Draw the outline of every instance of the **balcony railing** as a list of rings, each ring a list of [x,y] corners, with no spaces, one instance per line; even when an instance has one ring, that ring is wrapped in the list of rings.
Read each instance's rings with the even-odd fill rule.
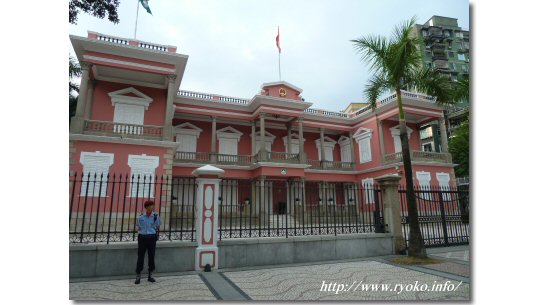
[[[299,154],[288,153],[284,152],[268,152],[268,158],[267,162],[288,163],[299,163]]]
[[[134,138],[155,139],[162,139],[163,133],[163,126],[141,125],[121,123],[117,123],[108,121],[86,120],[84,124],[84,134],[106,135],[110,135],[130,137]]]
[[[248,155],[238,155],[218,154],[214,154],[215,158],[211,158],[212,153],[206,152],[176,152],[174,160],[175,162],[188,163],[207,163],[227,165],[248,165],[252,164],[252,156]]]
[[[450,154],[446,153],[429,152],[419,151],[411,151],[411,161],[427,161],[431,162],[450,163],[452,162]],[[394,163],[403,162],[402,152],[397,152],[399,153],[387,154],[385,155],[384,162],[386,164]]]
[[[318,169],[337,170],[354,170],[354,163],[351,162],[333,161],[309,160],[308,159],[308,164],[311,165],[310,169]]]

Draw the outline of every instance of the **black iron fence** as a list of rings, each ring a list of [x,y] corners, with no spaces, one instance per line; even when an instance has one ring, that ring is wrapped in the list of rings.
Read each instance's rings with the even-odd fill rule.
[[[417,199],[418,220],[423,238],[426,247],[444,246],[465,244],[469,244],[469,188],[440,187],[433,187],[415,187],[414,191]],[[402,227],[405,239],[407,244],[409,240],[409,229],[408,208],[405,188],[400,188],[399,190],[402,215]]]
[[[283,237],[309,235],[332,235],[352,233],[384,232],[383,217],[380,190],[376,187],[359,188],[356,184],[344,183],[302,182],[298,180],[269,180],[265,181],[237,180],[223,180],[221,184],[221,193],[219,199],[219,239],[249,237]]]
[[[181,178],[125,175],[125,174],[99,175],[90,173],[82,175],[75,173],[70,179],[69,237],[71,243],[102,243],[133,241],[137,238],[136,220],[138,215],[144,212],[143,203],[147,200],[153,200],[155,204],[155,210],[160,215],[162,222],[159,239],[195,241],[195,178]]]
[[[381,191],[375,186],[360,187],[352,183],[305,182],[298,180],[222,180],[220,188],[218,229],[219,239],[249,237],[264,237],[312,235],[333,235],[351,233],[384,232]],[[70,177],[69,237],[71,243],[102,243],[135,241],[137,237],[136,222],[138,215],[144,212],[143,203],[149,199],[155,201],[155,209],[162,219],[162,225],[159,234],[161,240],[177,240],[196,241],[196,188],[195,177],[163,177],[124,175],[98,175],[89,173],[81,176],[77,174]]]

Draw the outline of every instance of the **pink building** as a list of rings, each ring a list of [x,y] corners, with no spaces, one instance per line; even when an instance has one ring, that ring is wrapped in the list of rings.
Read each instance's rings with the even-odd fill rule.
[[[291,189],[309,182],[320,182],[329,186],[337,183],[363,185],[372,184],[375,177],[399,173],[403,170],[399,133],[397,101],[394,94],[379,101],[375,112],[366,107],[352,113],[343,113],[312,108],[313,104],[301,98],[302,89],[285,81],[264,83],[251,98],[226,97],[217,94],[192,92],[180,86],[189,56],[176,53],[176,47],[161,45],[89,32],[88,37],[71,36],[71,41],[83,70],[79,100],[75,116],[72,120],[70,134],[70,171],[80,173],[126,174],[130,175],[190,177],[193,170],[205,164],[212,164],[225,170],[225,179],[253,179],[281,183]],[[442,153],[421,151],[419,130],[421,125],[437,120],[445,127],[442,110],[430,97],[405,91],[403,97],[416,186],[453,186],[455,181],[452,160],[447,151],[446,131],[442,130]],[[144,190],[146,196],[151,198],[152,190]],[[88,196],[96,195],[94,190]]]

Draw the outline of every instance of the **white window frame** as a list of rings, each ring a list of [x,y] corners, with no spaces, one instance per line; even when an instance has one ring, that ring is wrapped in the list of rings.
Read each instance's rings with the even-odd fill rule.
[[[371,145],[372,131],[373,130],[361,127],[354,133],[353,137],[359,146],[359,160],[360,164],[366,163],[372,161],[372,152]]]
[[[108,184],[107,175],[108,175],[110,166],[114,163],[114,153],[102,153],[99,151],[95,152],[81,152],[80,157],[80,162],[83,166],[83,170],[81,182],[80,196],[86,197],[106,197]],[[98,167],[96,164],[91,162],[92,159],[98,158],[102,160],[98,170],[90,171],[87,169]],[[101,192],[99,195],[99,187],[101,187]],[[102,175],[102,181],[101,178],[101,173]]]
[[[363,202],[366,204],[371,204],[375,203],[374,192],[373,188],[374,182],[373,178],[364,178],[366,179],[362,179],[363,195]]]
[[[397,125],[389,129],[393,138],[394,144],[394,153],[397,153],[402,151],[400,135],[400,127],[401,126]],[[409,140],[411,138],[411,134],[413,131],[413,129],[412,129],[407,126],[406,125],[407,131],[407,135]]]
[[[217,140],[219,141],[218,154],[237,156],[238,154],[238,143],[243,133],[230,126],[228,126],[217,130]],[[223,152],[223,148],[227,146],[223,145],[225,142],[232,145],[232,151],[227,150]],[[233,161],[227,156],[219,156],[220,161]]]
[[[155,173],[156,169],[159,165],[159,156],[148,156],[144,154],[140,155],[128,155],[128,164],[131,169],[131,172],[129,177],[130,185],[129,197],[148,198],[154,198],[154,193],[156,176]],[[137,167],[140,165],[136,163],[141,161],[147,162],[147,167]]]
[[[291,136],[291,143],[292,147],[291,152],[288,148],[288,140],[287,142],[288,136],[286,136],[282,137],[283,142],[285,147],[285,151],[288,153],[291,153],[298,154],[300,149],[299,142],[299,135],[296,133],[292,133]],[[305,141],[304,137],[302,140],[303,144]],[[295,153],[294,149],[296,146],[297,150]]]
[[[466,57],[465,59],[465,54],[460,53],[459,52],[457,56],[458,60],[463,61],[465,61]]]
[[[325,161],[334,161],[334,148],[337,142],[331,138],[327,136],[324,136],[324,141],[325,157]],[[320,138],[316,140],[315,141],[318,152],[318,159],[321,160],[321,138]]]
[[[202,129],[190,123],[186,122],[179,125],[175,126],[176,142],[180,143],[177,149],[178,152],[184,152],[197,153],[197,141],[202,131]],[[191,138],[195,137],[194,143],[193,147],[185,147],[181,148],[182,141],[187,141],[187,137]],[[195,159],[195,155],[186,154],[182,158],[191,159]]]
[[[108,93],[111,99],[112,106],[114,107],[114,115],[113,122],[117,123],[135,125],[144,125],[144,115],[150,104],[152,103],[153,99],[133,87],[129,87],[121,90]],[[143,134],[143,128],[140,126],[133,126],[119,125],[114,125],[114,132],[126,134]],[[125,112],[130,111],[138,112],[138,114],[129,119],[125,119]],[[128,94],[136,95],[135,96],[127,95]]]

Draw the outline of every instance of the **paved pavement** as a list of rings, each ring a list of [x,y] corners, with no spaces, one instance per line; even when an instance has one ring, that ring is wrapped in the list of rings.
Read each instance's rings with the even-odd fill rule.
[[[236,269],[209,273],[190,272],[178,274],[156,275],[157,283],[150,283],[143,279],[140,285],[134,285],[134,278],[96,279],[87,280],[72,279],[70,283],[70,300],[166,300],[170,301],[195,300],[309,300],[313,301],[348,300],[470,300],[470,259],[468,246],[457,247],[427,249],[430,256],[443,261],[439,264],[425,265],[395,265],[390,261],[394,256],[375,257],[355,260]]]

